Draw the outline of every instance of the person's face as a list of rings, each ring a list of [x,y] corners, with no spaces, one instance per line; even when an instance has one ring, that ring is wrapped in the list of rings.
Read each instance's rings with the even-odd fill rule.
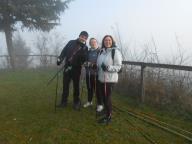
[[[85,43],[88,37],[83,35],[80,35],[79,37],[79,41],[83,43]]]
[[[98,48],[98,44],[96,39],[92,39],[90,42],[90,46],[93,48]]]
[[[104,40],[104,46],[107,48],[111,48],[112,46],[112,39],[110,37],[106,37]]]

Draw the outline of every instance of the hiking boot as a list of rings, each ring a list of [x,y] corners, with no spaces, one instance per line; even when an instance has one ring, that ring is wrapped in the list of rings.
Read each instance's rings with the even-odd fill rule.
[[[109,117],[104,117],[99,120],[98,119],[98,123],[103,124],[109,124],[111,121],[111,116],[107,116]]]
[[[80,110],[81,104],[81,102],[77,102],[79,103],[74,103],[73,105],[73,109],[78,110]]]
[[[92,102],[88,102],[84,104],[83,107],[85,108],[93,105]]]
[[[96,110],[97,112],[101,112],[104,108],[103,109],[103,105],[98,105]]]

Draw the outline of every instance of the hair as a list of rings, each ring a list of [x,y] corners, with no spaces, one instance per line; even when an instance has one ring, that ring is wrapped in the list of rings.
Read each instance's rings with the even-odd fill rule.
[[[105,35],[102,41],[102,48],[106,48],[104,44],[104,42],[105,38],[110,37],[112,41],[112,46],[110,47],[116,47],[116,44],[112,36],[110,35]]]
[[[89,43],[90,46],[91,44],[92,39],[93,40],[96,40],[97,42],[96,38],[90,38]]]

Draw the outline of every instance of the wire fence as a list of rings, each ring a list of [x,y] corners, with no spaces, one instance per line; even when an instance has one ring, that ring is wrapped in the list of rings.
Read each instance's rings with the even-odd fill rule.
[[[18,69],[24,69],[37,68],[48,67],[52,67],[56,65],[56,61],[57,57],[56,55],[16,55],[15,58],[15,68]],[[0,69],[10,69],[11,67],[10,61],[10,57],[7,55],[0,55]]]
[[[120,77],[119,83],[118,83],[116,88],[119,94],[120,92],[138,99],[140,101],[149,103],[157,105],[175,105],[191,111],[192,109],[192,87],[191,89],[192,81],[192,67],[188,66],[161,64],[150,63],[136,62],[124,61],[123,69],[123,73],[119,75]]]
[[[192,81],[192,67],[186,66],[162,64],[146,63],[141,62],[123,61],[123,72],[119,76],[119,81],[116,86],[115,90],[127,96],[131,96],[143,102],[148,102],[156,104],[165,105],[173,104],[177,103],[182,106],[188,109],[192,110],[192,87],[191,89]],[[56,72],[56,65],[57,55],[16,55],[15,60],[16,69],[33,69],[37,70],[42,69],[49,69],[53,68]],[[9,56],[5,55],[0,55],[0,70],[6,70],[11,68],[10,63]],[[84,75],[84,72],[81,73]]]

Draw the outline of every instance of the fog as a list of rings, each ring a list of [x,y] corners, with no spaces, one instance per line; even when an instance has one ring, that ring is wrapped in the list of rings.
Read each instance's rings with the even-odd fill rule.
[[[191,10],[192,1],[190,0],[129,0],[104,0],[91,0],[93,1],[85,0],[75,0],[69,4],[69,9],[64,12],[61,16],[60,25],[51,31],[51,33],[58,33],[61,37],[65,37],[61,43],[63,43],[71,39],[76,39],[81,31],[84,30],[88,31],[90,37],[96,37],[100,43],[105,34],[110,34],[114,36],[118,43],[118,35],[119,33],[122,43],[123,47],[124,47],[131,51],[135,51],[139,55],[145,49],[147,44],[152,50],[154,41],[156,45],[156,51],[158,55],[162,62],[167,62],[165,61],[170,60],[175,56],[181,54],[185,57],[191,57],[192,53],[191,46],[192,48],[192,43],[191,39],[192,35],[192,8]],[[31,32],[18,30],[29,46],[34,50],[34,43],[39,32]],[[1,32],[0,37],[0,54],[7,54],[4,33]]]

